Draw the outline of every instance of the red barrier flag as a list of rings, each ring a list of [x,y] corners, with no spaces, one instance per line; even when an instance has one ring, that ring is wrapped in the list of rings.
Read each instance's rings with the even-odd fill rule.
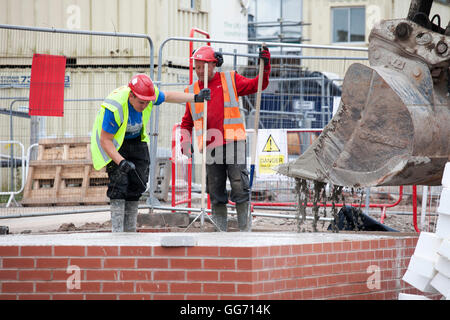
[[[62,117],[64,112],[64,84],[65,78],[66,56],[60,56],[41,54],[34,54],[33,56],[31,73],[29,103],[29,116],[57,116]]]

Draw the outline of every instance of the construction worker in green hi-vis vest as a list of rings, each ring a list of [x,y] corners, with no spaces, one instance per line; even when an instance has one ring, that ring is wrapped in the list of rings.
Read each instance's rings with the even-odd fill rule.
[[[148,145],[149,139],[146,127],[149,121],[153,105],[159,105],[164,102],[172,103],[199,102],[210,99],[210,90],[206,89],[196,94],[180,92],[167,92],[159,91],[150,78],[144,74],[138,74],[132,77],[128,85],[116,89],[108,95],[102,104],[95,121],[92,132],[91,141],[91,150],[94,169],[99,170],[105,166],[109,179],[107,195],[110,199],[112,232],[135,232],[138,212],[138,202],[142,194],[146,189],[149,176],[149,167],[150,163]]]

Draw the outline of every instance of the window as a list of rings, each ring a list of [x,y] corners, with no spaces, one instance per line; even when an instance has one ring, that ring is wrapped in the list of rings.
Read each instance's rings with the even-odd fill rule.
[[[301,39],[302,23],[301,25],[302,15],[302,1],[296,0],[251,0],[249,8],[249,13],[248,17],[249,21],[249,40],[257,40],[280,42],[290,42],[299,43]]]
[[[348,8],[332,8],[332,43],[347,42],[365,42],[365,8],[358,7],[354,7]]]
[[[194,11],[198,9],[199,1],[200,0],[180,0],[178,1],[179,7],[179,9],[184,10],[189,10]]]

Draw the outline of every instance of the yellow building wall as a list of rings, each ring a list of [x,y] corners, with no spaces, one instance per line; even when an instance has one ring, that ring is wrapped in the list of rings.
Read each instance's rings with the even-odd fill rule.
[[[2,0],[0,14],[0,23],[14,25],[81,30],[92,30],[106,32],[137,33],[149,35],[152,39],[155,50],[155,61],[157,61],[157,51],[162,41],[169,37],[187,37],[191,28],[195,27],[205,30],[209,29],[208,13],[210,9],[210,0],[197,0],[196,8],[190,9],[190,1],[184,0],[56,0]],[[167,60],[186,64],[186,59],[183,54],[184,60],[177,60],[181,52],[188,52],[186,46],[173,47],[172,52],[165,53]],[[78,55],[91,55],[91,48],[79,48],[76,43],[71,43],[69,39],[64,45],[67,49],[71,47],[76,50]],[[101,47],[106,52],[116,49],[117,45],[106,48],[94,42],[91,47],[99,49],[93,53],[103,54],[99,51]]]

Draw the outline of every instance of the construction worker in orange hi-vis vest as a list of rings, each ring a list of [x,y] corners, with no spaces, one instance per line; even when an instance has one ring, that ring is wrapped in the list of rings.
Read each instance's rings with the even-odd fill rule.
[[[243,96],[256,93],[258,89],[258,76],[252,79],[246,78],[235,71],[221,72],[216,72],[215,68],[223,65],[223,58],[221,52],[215,52],[211,46],[202,46],[193,52],[191,59],[195,61],[194,69],[199,80],[195,82],[184,91],[188,93],[197,93],[204,88],[204,76],[205,64],[208,64],[208,82],[207,86],[211,91],[211,99],[207,104],[207,133],[206,150],[207,154],[206,171],[206,190],[210,197],[212,213],[212,218],[221,231],[227,231],[227,212],[228,194],[226,188],[227,176],[231,186],[230,200],[236,203],[239,231],[248,231],[249,189],[249,175],[246,163],[246,143],[245,120],[241,115],[238,102],[239,96]],[[200,151],[203,152],[203,103],[188,103],[181,123],[182,135],[181,141],[183,153],[189,156],[191,150],[190,141],[196,139]],[[270,54],[268,48],[263,47],[259,54],[259,58],[264,60],[264,67],[262,88],[263,90],[269,85],[270,63]],[[194,127],[195,135],[191,134]]]

